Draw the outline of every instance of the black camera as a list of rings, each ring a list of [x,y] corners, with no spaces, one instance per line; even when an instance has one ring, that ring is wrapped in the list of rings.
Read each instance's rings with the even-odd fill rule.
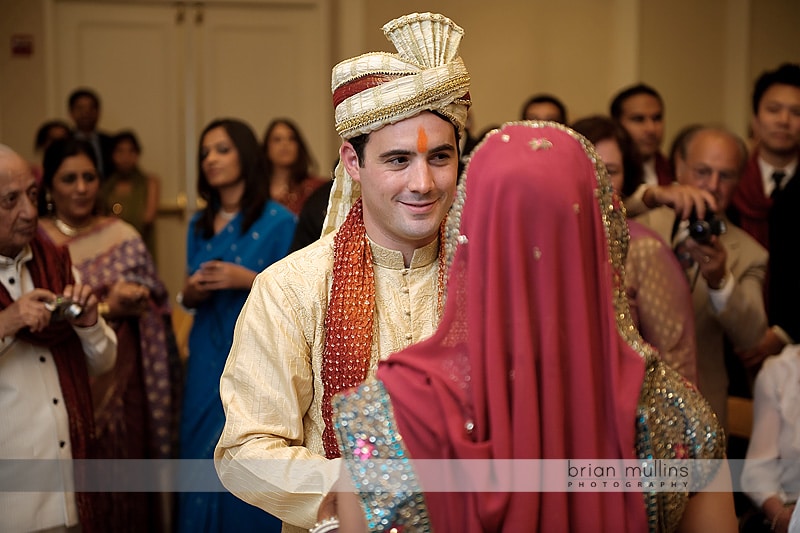
[[[83,307],[79,304],[71,299],[63,296],[57,296],[54,300],[45,304],[45,306],[51,313],[51,322],[54,322],[66,320],[71,320],[79,317],[83,311]]]
[[[705,219],[699,219],[695,211],[692,212],[689,218],[689,224],[688,229],[690,237],[700,244],[708,244],[713,236],[718,236],[725,233],[727,229],[725,222],[721,219],[717,218],[714,212],[707,209]]]

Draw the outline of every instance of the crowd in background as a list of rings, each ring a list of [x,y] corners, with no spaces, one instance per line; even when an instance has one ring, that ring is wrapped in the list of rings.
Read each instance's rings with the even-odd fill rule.
[[[664,127],[669,107],[655,88],[639,83],[613,94],[607,113],[568,120],[567,106],[552,94],[537,94],[524,103],[518,120],[551,121],[568,125],[595,145],[627,216],[631,242],[627,253],[625,290],[635,325],[672,368],[696,385],[726,427],[729,395],[755,399],[753,434],[738,453],[729,447],[729,458],[750,458],[741,483],[751,500],[736,501],[743,531],[786,531],[799,490],[800,472],[780,467],[800,457],[800,350],[800,311],[800,251],[796,235],[800,218],[800,65],[786,64],[763,74],[754,84],[752,102],[752,139],[745,141],[721,125],[687,124],[665,153]],[[28,163],[37,183],[36,203],[42,240],[67,249],[79,282],[92,287],[98,313],[117,336],[117,354],[114,368],[91,378],[95,457],[212,459],[225,423],[219,382],[232,343],[235,323],[259,271],[319,238],[332,182],[317,175],[315,162],[297,125],[288,118],[271,119],[259,141],[251,126],[233,117],[209,122],[198,139],[198,193],[204,204],[188,224],[185,284],[179,294],[168,295],[154,262],[160,178],[138,164],[145,145],[130,128],[110,136],[98,129],[101,101],[94,91],[82,87],[67,98],[71,124],[60,120],[45,121],[35,136],[37,160]],[[106,525],[114,531],[153,531],[175,527],[182,531],[280,530],[280,521],[226,492],[186,493],[171,501],[144,494],[110,494],[104,503]],[[172,306],[178,304],[193,316],[187,361],[179,358],[171,321]],[[468,166],[470,153],[489,130],[460,139],[462,162]]]

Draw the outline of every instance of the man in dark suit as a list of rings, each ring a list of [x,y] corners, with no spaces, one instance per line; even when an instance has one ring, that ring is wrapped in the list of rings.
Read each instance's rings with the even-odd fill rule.
[[[800,298],[800,252],[796,232],[800,225],[800,112],[800,65],[787,63],[762,74],[755,83],[752,101],[752,127],[758,143],[748,163],[739,188],[733,199],[731,216],[745,230],[769,250],[770,258],[768,273],[767,308],[771,326],[756,348],[746,355],[756,361],[780,352],[785,345],[800,342],[800,313],[796,310]]]
[[[75,125],[74,133],[75,137],[89,142],[93,147],[97,156],[98,170],[101,176],[105,178],[113,174],[113,162],[112,157],[113,141],[111,136],[97,129],[100,113],[100,101],[98,96],[93,90],[86,88],[78,88],[71,93],[68,100],[69,113]]]
[[[676,171],[679,183],[698,187],[712,194],[716,201],[719,217],[726,222],[727,230],[719,235],[711,235],[707,241],[698,237],[681,240],[681,246],[688,254],[691,265],[686,269],[692,289],[695,318],[699,387],[724,425],[727,417],[728,373],[726,368],[724,342],[726,337],[737,353],[752,349],[767,331],[767,321],[763,298],[763,287],[769,254],[756,240],[726,219],[725,212],[738,185],[747,157],[745,145],[737,136],[726,130],[718,128],[703,127],[688,135]]]

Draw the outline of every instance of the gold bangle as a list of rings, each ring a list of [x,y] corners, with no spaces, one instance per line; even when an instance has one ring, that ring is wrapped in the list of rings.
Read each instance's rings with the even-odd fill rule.
[[[110,307],[108,303],[106,302],[99,302],[97,305],[97,310],[98,314],[104,317],[108,316],[110,312]]]

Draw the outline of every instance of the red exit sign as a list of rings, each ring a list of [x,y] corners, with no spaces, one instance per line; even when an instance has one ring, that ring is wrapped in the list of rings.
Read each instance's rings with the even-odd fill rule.
[[[11,55],[14,57],[28,57],[32,55],[33,51],[33,35],[29,34],[13,34],[11,37]]]

